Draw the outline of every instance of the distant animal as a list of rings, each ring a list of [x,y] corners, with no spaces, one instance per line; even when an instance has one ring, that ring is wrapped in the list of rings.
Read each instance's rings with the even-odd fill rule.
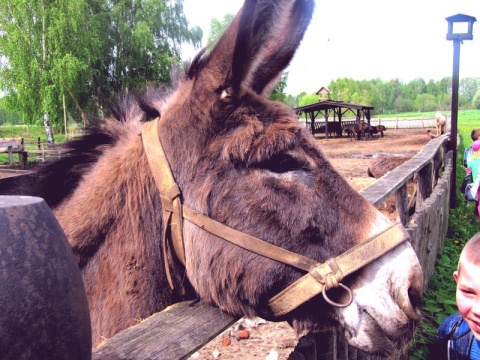
[[[445,133],[447,120],[446,116],[440,113],[442,112],[438,111],[437,111],[435,115],[436,125],[437,132],[437,136],[442,135]]]
[[[369,125],[365,122],[358,122],[360,123],[348,124],[343,126],[343,130],[347,135],[347,136],[351,138],[356,137],[357,140],[360,140],[366,136],[368,137],[372,137],[372,133]]]
[[[368,176],[372,177],[377,179],[383,176],[390,171],[394,169],[411,159],[411,156],[387,156],[381,155],[372,158],[369,164],[367,171]]]
[[[383,136],[384,138],[384,130],[385,132],[387,128],[383,125],[377,125],[375,126],[371,126],[370,128],[371,134],[375,134],[380,133],[382,138]]]
[[[407,347],[420,316],[423,281],[421,266],[409,242],[405,241],[361,269],[345,277],[340,288],[331,295],[337,303],[346,302],[346,307],[332,306],[326,290],[325,297],[317,292],[305,299],[305,294],[321,286],[305,286],[282,303],[278,304],[276,295],[284,295],[287,287],[304,276],[318,284],[323,280],[328,288],[337,286],[341,275],[334,260],[328,261],[331,271],[324,275],[317,266],[391,227],[392,223],[342,178],[324,156],[314,137],[304,128],[291,108],[268,99],[276,80],[289,63],[302,39],[313,12],[314,0],[246,0],[242,8],[214,47],[196,57],[173,89],[150,90],[138,97],[128,96],[112,110],[115,117],[69,144],[70,155],[47,164],[34,174],[18,181],[20,188],[12,189],[0,188],[0,193],[41,195],[53,210],[71,245],[83,277],[91,313],[94,345],[181,299],[199,298],[231,314],[250,317],[259,315],[274,320],[287,320],[300,333],[336,326],[344,333],[350,344],[365,351],[387,355]],[[242,247],[221,238],[235,231],[242,240],[261,239],[263,254]],[[294,254],[304,255],[295,266],[274,259],[281,249],[288,250],[290,260]],[[403,229],[394,227],[395,238],[405,239]],[[285,312],[277,312],[271,303],[277,304]],[[348,287],[354,299],[350,304]]]
[[[355,138],[356,136],[355,128],[355,124],[346,124],[348,125],[344,125],[342,129],[343,131],[351,140]]]

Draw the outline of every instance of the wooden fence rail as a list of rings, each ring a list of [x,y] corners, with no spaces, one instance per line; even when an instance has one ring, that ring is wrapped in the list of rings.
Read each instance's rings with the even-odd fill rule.
[[[391,118],[386,119],[378,118],[371,118],[370,123],[372,126],[379,125],[384,125],[388,129],[401,129],[436,128],[436,122],[435,118],[421,118],[413,119]],[[342,118],[342,125],[344,125],[357,122],[355,118]],[[324,119],[320,119],[315,121],[315,127],[320,127],[325,125]],[[310,121],[305,122],[303,118],[301,121],[310,129]],[[447,127],[446,131],[449,131],[450,127],[449,126],[450,122],[447,120]]]
[[[432,274],[437,254],[443,244],[448,225],[450,182],[452,171],[452,151],[448,151],[450,144],[448,135],[443,135],[431,141],[413,158],[384,176],[360,193],[377,207],[392,196],[396,199],[398,218],[406,228],[411,237],[411,243],[418,256],[425,274],[425,290]],[[102,346],[94,350],[93,359],[97,360],[116,359],[185,359],[232,324],[236,319],[215,308],[200,304],[192,306],[187,303],[181,303],[158,313],[137,325],[121,332],[110,339]],[[378,357],[370,356],[347,345],[341,334],[333,330],[319,334],[309,335],[299,340],[298,344],[291,356],[292,359],[321,360],[374,360]],[[408,199],[407,185],[414,181],[416,188],[413,201]],[[406,360],[406,353],[397,358]]]

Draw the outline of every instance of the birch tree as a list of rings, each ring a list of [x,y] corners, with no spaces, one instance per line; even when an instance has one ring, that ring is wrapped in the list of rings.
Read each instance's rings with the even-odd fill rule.
[[[61,99],[65,95],[66,89],[70,89],[72,97],[78,96],[78,84],[88,77],[88,63],[90,46],[85,46],[89,42],[86,33],[85,13],[87,6],[83,0],[70,1],[56,0],[3,0],[0,4],[0,54],[4,60],[0,66],[0,84],[2,89],[8,96],[11,106],[21,113],[26,123],[37,123],[42,120],[45,129],[48,144],[54,142],[51,123],[60,122],[63,107]]]
[[[44,122],[48,142],[54,142],[50,124],[61,124],[64,113],[84,117],[86,111],[95,112],[119,94],[149,84],[168,83],[170,67],[180,60],[180,46],[184,41],[199,47],[202,34],[198,27],[190,29],[183,12],[183,0],[1,0],[0,5],[0,88],[7,96],[10,107],[21,113],[26,123]]]

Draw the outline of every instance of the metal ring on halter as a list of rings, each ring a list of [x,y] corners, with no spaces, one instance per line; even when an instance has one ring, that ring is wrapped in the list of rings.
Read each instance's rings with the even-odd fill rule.
[[[327,303],[333,306],[341,308],[349,306],[352,303],[353,299],[353,295],[352,290],[343,284],[339,282],[339,287],[343,288],[348,294],[348,299],[346,303],[338,303],[333,301],[328,297],[326,291],[327,293],[326,287],[322,288],[322,293],[323,297]]]

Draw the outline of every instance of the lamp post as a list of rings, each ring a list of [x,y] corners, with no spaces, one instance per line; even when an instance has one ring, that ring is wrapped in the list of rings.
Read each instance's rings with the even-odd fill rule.
[[[451,181],[450,202],[450,208],[456,208],[456,174],[457,154],[458,102],[459,76],[459,68],[460,44],[465,40],[473,40],[473,23],[477,21],[475,17],[462,14],[458,14],[446,18],[448,25],[448,32],[446,38],[453,41],[454,48],[453,63],[452,88],[451,119],[451,149],[453,152],[452,175]]]

